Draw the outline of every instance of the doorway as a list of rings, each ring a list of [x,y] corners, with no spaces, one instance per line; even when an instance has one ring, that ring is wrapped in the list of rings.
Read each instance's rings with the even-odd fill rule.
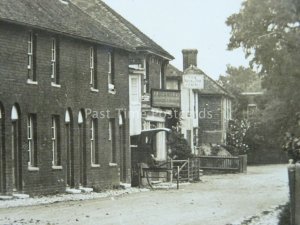
[[[70,109],[68,109],[65,114],[65,121],[66,137],[67,165],[67,186],[72,188],[75,186],[74,171],[74,149],[73,130],[73,122],[72,113]]]
[[[20,120],[20,118],[19,111],[17,106],[15,105],[14,105],[11,112],[11,122],[12,120],[11,129],[11,137],[12,143],[11,141],[12,147],[12,172],[13,180],[12,178],[13,184],[13,190],[14,192],[18,192],[22,191],[22,160],[21,147],[20,149],[21,143],[20,144],[21,139]]]
[[[87,171],[86,152],[86,130],[85,115],[83,110],[80,110],[78,116],[79,135],[79,142],[80,160],[80,186],[84,186],[83,187],[87,185]]]
[[[120,139],[119,137],[120,143],[120,181],[125,183],[127,180],[127,165],[126,167],[127,161],[126,140],[126,122],[124,112],[121,112],[119,115],[119,131]]]

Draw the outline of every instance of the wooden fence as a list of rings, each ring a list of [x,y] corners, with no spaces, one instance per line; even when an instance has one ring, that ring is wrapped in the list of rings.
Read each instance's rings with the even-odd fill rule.
[[[203,171],[210,170],[226,172],[232,172],[245,173],[247,170],[247,158],[246,154],[241,156],[200,156],[192,158],[185,160],[170,160],[170,166],[173,170],[173,179],[178,177],[181,182],[195,181],[200,180],[201,175]]]
[[[240,156],[201,156],[197,157],[200,161],[200,169],[207,170],[227,171],[234,172],[238,172],[242,173],[247,171],[247,157],[246,155],[242,155]]]

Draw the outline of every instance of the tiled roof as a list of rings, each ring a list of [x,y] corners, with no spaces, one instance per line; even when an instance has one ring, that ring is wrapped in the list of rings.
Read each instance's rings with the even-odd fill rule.
[[[96,23],[93,18],[78,8],[77,6],[66,0],[0,0],[0,20],[29,26],[30,27],[48,30],[53,32],[57,32],[77,37],[86,39],[90,41],[98,42],[109,45],[127,49],[133,49],[127,43],[108,29],[99,23]]]
[[[148,50],[165,57],[169,59],[174,59],[171,55],[140,31],[134,26],[100,0],[15,0],[0,0],[0,21],[4,21],[28,26],[29,27],[46,30],[80,38],[90,41],[99,43],[124,49],[131,51],[142,50]]]
[[[166,78],[169,79],[181,79],[182,77],[183,72],[178,69],[177,68],[170,64],[168,64],[166,70]]]
[[[199,90],[199,93],[204,94],[215,94],[231,96],[232,97],[230,93],[221,86],[214,80],[206,74],[204,72],[204,88],[203,90]]]
[[[103,26],[108,28],[115,34],[120,36],[128,44],[134,47],[138,50],[149,50],[157,54],[165,57],[169,59],[175,59],[171,55],[156,43],[137,28],[131,23],[124,18],[116,12],[101,0],[72,0],[73,3],[93,17],[96,20]]]

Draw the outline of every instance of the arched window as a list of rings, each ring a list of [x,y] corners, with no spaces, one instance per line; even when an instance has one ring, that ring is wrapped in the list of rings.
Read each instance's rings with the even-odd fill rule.
[[[66,110],[65,115],[65,123],[68,124],[72,121],[71,120],[70,111],[68,110]]]
[[[82,111],[79,111],[78,116],[78,124],[82,124],[84,121]]]
[[[11,113],[11,120],[14,121],[18,120],[19,118],[19,116],[18,111],[16,106],[15,104],[12,108]]]

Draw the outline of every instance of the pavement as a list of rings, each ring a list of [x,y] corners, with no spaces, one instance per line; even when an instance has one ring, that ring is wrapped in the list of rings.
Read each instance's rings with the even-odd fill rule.
[[[44,201],[42,204],[24,204],[31,199],[19,200],[15,200],[14,207],[8,205],[10,201],[0,201],[0,225],[6,225],[33,224],[40,225],[44,224],[49,225],[59,224],[66,225],[72,224],[85,225],[183,225],[276,225],[278,212],[279,207],[288,201],[288,186],[287,165],[269,165],[267,166],[249,166],[247,174],[236,174],[214,175],[204,176],[202,182],[185,185],[181,185],[179,190],[174,189],[147,191],[140,191],[136,189],[128,190],[121,194],[111,195],[106,195],[100,198],[94,193],[95,197],[89,197],[86,199],[64,200],[64,196],[59,196],[62,200],[57,203]],[[17,201],[23,201],[22,206],[18,206]],[[85,196],[91,196],[91,194]]]

